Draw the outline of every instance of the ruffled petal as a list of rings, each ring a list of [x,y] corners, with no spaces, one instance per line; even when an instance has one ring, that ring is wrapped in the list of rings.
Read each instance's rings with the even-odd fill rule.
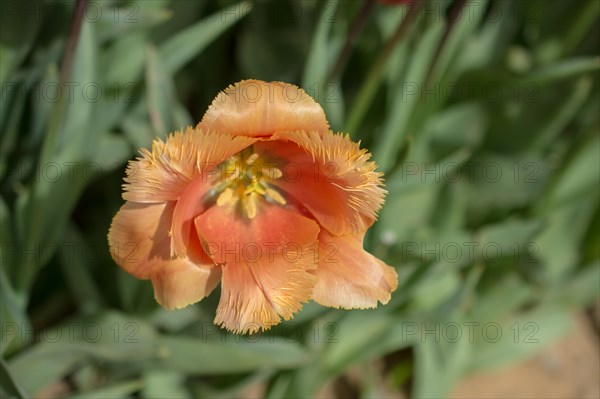
[[[207,130],[236,135],[255,137],[267,137],[278,131],[297,130],[303,129],[315,131],[322,134],[330,130],[323,108],[299,87],[281,82],[267,82],[256,80],[245,80],[230,86],[216,97],[202,119],[198,126]]]
[[[151,151],[145,149],[141,150],[141,157],[129,162],[126,172],[123,197],[125,200],[146,203],[156,203],[177,200],[189,183],[210,173],[219,164],[236,153],[251,145],[256,140],[246,137],[234,137],[227,135],[204,131],[200,129],[188,128],[184,131],[176,132],[168,136],[165,142],[159,139],[153,142]]]
[[[360,308],[376,308],[378,301],[385,305],[390,300],[391,294],[397,287],[397,273],[394,269],[364,250],[362,246],[362,237],[358,235],[352,235],[337,237],[322,229],[319,235],[319,257],[318,268],[312,272],[317,276],[317,282],[313,291],[313,299],[318,303],[324,306],[349,309]]]
[[[108,237],[112,257],[125,271],[140,279],[151,279],[155,290],[155,297],[160,304],[168,308],[180,308],[198,301],[209,294],[219,281],[220,270],[204,252],[196,236],[189,239],[186,257],[171,258],[169,229],[172,224],[174,203],[150,204],[143,204],[127,202],[122,207],[113,220]]]
[[[245,218],[235,206],[214,206],[195,219],[197,229],[206,252],[219,264],[223,267],[221,298],[217,311],[215,323],[235,332],[250,333],[267,329],[280,322],[280,316],[287,320],[310,298],[315,280],[314,275],[310,273],[315,267],[315,258],[316,242],[319,229],[317,223],[292,211],[263,201],[258,204],[257,215],[252,219]]]
[[[386,192],[382,187],[382,174],[375,171],[376,164],[370,160],[370,154],[347,136],[328,132],[322,136],[315,132],[280,132],[273,134],[272,141],[256,143],[254,151],[261,152],[267,158],[274,159],[284,176],[272,183],[291,195],[307,208],[321,225],[335,235],[361,233],[373,224],[383,203]]]

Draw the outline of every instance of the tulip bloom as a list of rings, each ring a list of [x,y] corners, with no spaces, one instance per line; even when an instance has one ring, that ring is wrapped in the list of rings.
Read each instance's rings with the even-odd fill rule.
[[[205,298],[221,281],[221,295],[214,323],[235,332],[250,333],[267,329],[285,319],[290,319],[310,298],[322,305],[339,308],[372,308],[388,302],[397,285],[397,275],[394,269],[362,249],[364,233],[373,224],[384,201],[381,173],[376,172],[370,154],[347,136],[331,132],[322,108],[300,88],[286,83],[246,80],[228,88],[217,96],[198,125],[169,135],[165,140],[155,140],[151,150],[141,149],[141,156],[128,164],[123,196],[126,201],[113,220],[108,237],[113,258],[125,271],[138,278],[152,280],[156,301],[168,309],[182,308]]]

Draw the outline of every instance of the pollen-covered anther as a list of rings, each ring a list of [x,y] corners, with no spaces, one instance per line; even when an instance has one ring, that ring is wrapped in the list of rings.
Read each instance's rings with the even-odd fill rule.
[[[261,171],[262,175],[267,177],[271,180],[275,180],[280,178],[283,176],[283,172],[279,169],[275,167],[266,167],[261,169]]]
[[[245,214],[249,219],[253,219],[255,218],[257,213],[256,198],[255,199],[256,195],[255,193],[249,193],[242,198],[242,207]]]
[[[270,202],[285,206],[287,202],[282,194],[271,186],[270,182],[282,177],[282,171],[268,163],[257,153],[247,149],[231,157],[222,164],[220,178],[215,183],[217,197],[216,206],[235,205],[239,201],[244,215],[250,219],[255,218],[259,210],[259,201],[261,197]]]
[[[217,199],[217,204],[219,207],[237,200],[237,198],[233,196],[234,192],[231,188],[227,187],[220,193]]]
[[[269,198],[282,205],[286,205],[286,201],[284,198],[279,192],[275,190],[270,188],[266,188],[266,194]]]

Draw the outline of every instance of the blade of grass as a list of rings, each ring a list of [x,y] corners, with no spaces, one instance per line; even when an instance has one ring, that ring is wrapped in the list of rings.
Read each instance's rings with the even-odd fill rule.
[[[253,7],[252,3],[244,1],[222,10],[213,15],[183,30],[171,38],[159,47],[158,52],[161,60],[163,60],[166,71],[174,73],[181,68],[230,27],[234,24],[239,21],[251,11]]]
[[[379,138],[373,150],[374,158],[378,163],[382,171],[389,171],[396,163],[396,155],[403,141],[409,133],[407,128],[410,122],[410,117],[421,100],[421,90],[434,55],[439,41],[444,33],[444,24],[435,24],[430,26],[421,39],[415,51],[415,55],[410,65],[404,82],[392,101],[390,107],[390,115],[383,127]]]
[[[344,131],[349,132],[354,132],[359,129],[366,114],[381,83],[387,62],[396,46],[404,37],[407,30],[420,13],[418,12],[424,2],[421,0],[416,0],[412,3],[410,8],[394,34],[387,42],[383,50],[371,68],[366,79],[361,86],[349,113],[349,117],[344,127]]]
[[[8,367],[4,361],[5,360],[0,356],[0,386],[10,395],[15,397],[19,399],[25,399],[29,397],[14,379]]]

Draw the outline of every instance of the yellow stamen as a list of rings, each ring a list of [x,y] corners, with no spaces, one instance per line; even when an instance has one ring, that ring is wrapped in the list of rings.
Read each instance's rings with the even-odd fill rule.
[[[257,212],[257,208],[256,204],[255,199],[256,194],[252,193],[250,193],[250,194],[243,197],[242,198],[242,205],[244,212],[249,219],[253,219],[256,216]]]
[[[256,153],[253,153],[252,155],[247,158],[245,162],[247,165],[251,165],[255,163],[255,162],[259,157],[260,156]]]
[[[272,180],[275,180],[283,176],[283,174],[281,170],[275,167],[270,167],[272,168],[262,168],[261,170],[262,174]]]
[[[215,181],[215,189],[218,196],[216,202],[216,206],[221,206],[234,204],[241,199],[241,206],[244,213],[249,219],[253,219],[256,215],[258,211],[258,201],[260,195],[271,201],[284,206],[287,203],[282,194],[271,187],[270,183],[275,180],[280,178],[284,175],[281,170],[267,163],[261,158],[259,154],[255,153],[250,149],[246,149],[230,158],[221,165],[221,173],[217,181]]]
[[[286,205],[286,201],[281,194],[273,189],[267,187],[266,191],[266,195],[270,198],[282,205]]]
[[[222,206],[231,202],[233,198],[233,191],[231,188],[227,187],[226,189],[221,192],[217,199],[217,204],[218,206]]]

